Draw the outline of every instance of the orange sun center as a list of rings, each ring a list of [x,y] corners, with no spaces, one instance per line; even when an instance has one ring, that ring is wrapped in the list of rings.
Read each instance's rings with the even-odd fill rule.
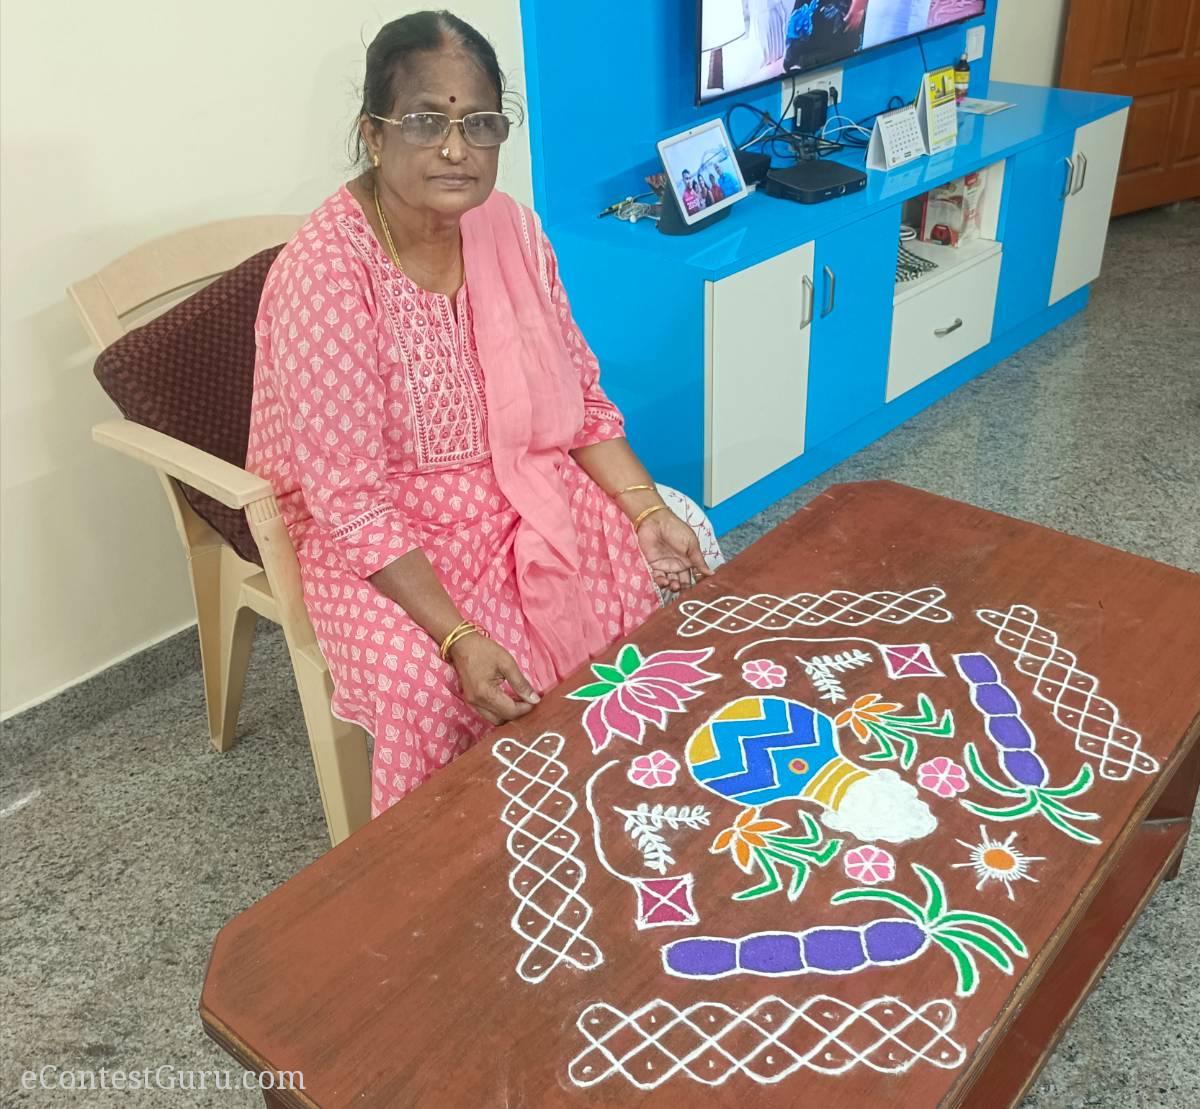
[[[1007,872],[1016,868],[1017,861],[1011,852],[1002,848],[989,848],[983,853],[982,860],[984,865],[995,871]]]

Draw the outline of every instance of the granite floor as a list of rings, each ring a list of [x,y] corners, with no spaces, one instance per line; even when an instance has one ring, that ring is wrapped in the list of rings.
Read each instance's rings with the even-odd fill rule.
[[[190,633],[176,638],[5,724],[0,742],[0,839],[4,878],[0,892],[0,1105],[117,1104],[124,1106],[262,1104],[253,1093],[65,1093],[20,1090],[21,1072],[50,1064],[66,1069],[223,1068],[232,1064],[204,1037],[195,1010],[212,938],[225,922],[320,854],[326,843],[299,707],[280,637],[262,632],[247,687],[240,745],[223,758],[208,748],[196,649]],[[1200,572],[1200,205],[1192,204],[1121,219],[1113,225],[1105,271],[1087,311],[727,537],[734,552],[833,482],[889,477]],[[1191,851],[1179,879],[1159,891],[1062,1043],[1026,1104],[1037,1108],[1186,1109],[1200,1104],[1200,851]]]

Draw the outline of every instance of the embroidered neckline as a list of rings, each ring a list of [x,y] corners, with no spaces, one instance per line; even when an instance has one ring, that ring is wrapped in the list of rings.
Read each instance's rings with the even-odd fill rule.
[[[453,298],[446,294],[426,289],[414,282],[407,272],[397,267],[376,236],[361,205],[344,182],[335,194],[340,210],[337,214],[337,219],[353,225],[352,237],[360,244],[365,246],[372,256],[372,260],[385,276],[399,282],[406,292],[419,298],[440,302],[449,309],[452,303],[458,310],[452,315],[461,317],[461,310],[467,295],[467,284],[465,276],[458,292]]]

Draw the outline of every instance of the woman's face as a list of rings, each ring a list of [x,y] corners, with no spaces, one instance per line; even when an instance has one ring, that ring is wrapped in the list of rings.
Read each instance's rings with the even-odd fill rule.
[[[375,171],[387,193],[407,207],[454,218],[483,203],[495,188],[500,147],[482,148],[467,144],[460,126],[454,125],[444,140],[431,147],[419,147],[404,141],[397,126],[365,118],[361,126],[371,154],[379,156],[380,164]],[[397,77],[395,101],[387,115],[395,120],[414,112],[441,112],[455,120],[475,111],[499,111],[497,91],[471,55],[456,47],[413,55]]]

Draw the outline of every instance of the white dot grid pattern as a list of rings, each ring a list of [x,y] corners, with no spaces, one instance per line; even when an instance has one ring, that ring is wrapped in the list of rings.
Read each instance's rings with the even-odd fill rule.
[[[824,594],[800,593],[784,598],[769,594],[757,594],[747,598],[728,595],[711,602],[688,600],[679,605],[684,619],[677,632],[682,637],[697,637],[712,630],[735,635],[750,630],[782,630],[795,626],[813,627],[830,624],[857,627],[876,621],[898,626],[915,619],[933,623],[944,623],[952,620],[952,614],[938,603],[946,598],[944,591],[936,586],[904,592],[882,591],[859,593],[846,590],[832,590]]]
[[[652,1090],[677,1076],[714,1087],[738,1074],[759,1084],[775,1084],[801,1068],[836,1076],[862,1065],[883,1074],[901,1074],[920,1061],[944,1069],[956,1069],[965,1060],[965,1050],[949,1036],[958,1014],[949,1000],[933,1000],[916,1009],[893,997],[881,997],[858,1006],[820,994],[795,1005],[776,996],[765,997],[740,1011],[720,1002],[700,1001],[682,1009],[658,999],[629,1014],[603,1002],[586,1007],[576,1024],[588,1045],[569,1063],[568,1074],[575,1086],[589,1087],[616,1076],[643,1090]]]
[[[995,630],[994,642],[1016,655],[1015,666],[1021,673],[1034,679],[1034,694],[1040,700],[1050,705],[1056,722],[1073,734],[1077,751],[1098,761],[1101,776],[1109,780],[1125,781],[1134,772],[1150,774],[1160,769],[1158,761],[1141,750],[1141,733],[1121,724],[1119,711],[1113,703],[1100,695],[1098,679],[1078,668],[1076,655],[1059,644],[1057,633],[1041,624],[1038,611],[1028,606],[1012,605],[1006,613],[986,609],[977,611],[977,618]]]
[[[586,879],[586,865],[576,854],[581,838],[568,823],[578,808],[577,799],[564,787],[569,770],[558,757],[566,743],[562,735],[547,733],[528,744],[512,738],[500,739],[491,750],[504,767],[496,783],[509,799],[500,816],[510,830],[505,845],[516,864],[509,872],[509,888],[517,899],[517,907],[511,919],[511,927],[528,945],[517,962],[517,974],[527,982],[539,983],[563,962],[582,970],[593,970],[604,962],[601,950],[583,934],[592,916],[592,908],[580,893]]]
[[[463,700],[454,669],[441,661],[429,636],[365,579],[415,548],[424,550],[464,617],[483,625],[528,674],[531,668],[512,547],[518,516],[497,484],[488,448],[484,380],[473,338],[470,297],[462,290],[454,315],[449,298],[423,291],[391,266],[350,194],[343,188],[316,211],[276,261],[268,277],[256,329],[257,356],[247,468],[271,481],[298,553],[307,608],[334,681],[334,713],[365,728],[374,738],[372,808],[377,815],[474,742],[489,726]],[[631,529],[616,505],[567,457],[562,472],[580,545],[585,585],[608,639],[626,637],[659,605],[658,597]],[[599,366],[573,321],[549,245],[539,231],[535,245],[584,394],[586,414],[573,448],[623,435],[623,420],[599,385]]]

